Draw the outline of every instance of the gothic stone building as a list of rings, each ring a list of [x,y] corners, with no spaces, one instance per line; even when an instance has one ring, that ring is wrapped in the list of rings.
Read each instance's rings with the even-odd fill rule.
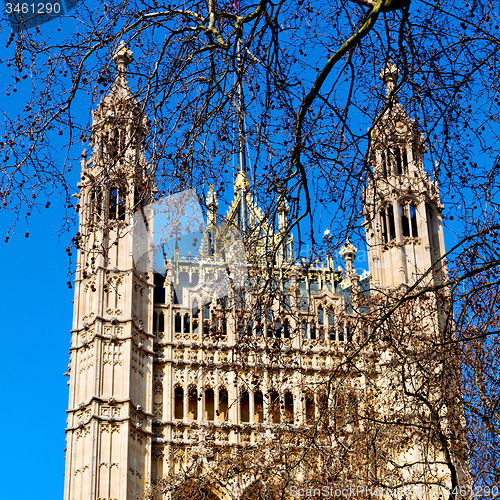
[[[212,189],[208,194],[204,247],[197,257],[176,252],[167,258],[163,275],[136,265],[132,238],[127,236],[128,218],[154,196],[154,185],[142,152],[147,123],[128,86],[124,73],[133,56],[123,44],[114,56],[118,71],[114,85],[93,114],[91,158],[83,154],[79,199],[80,217],[70,367],[65,500],[130,500],[138,498],[198,498],[225,499],[278,498],[304,497],[310,488],[336,488],[322,491],[338,497],[346,485],[357,488],[352,498],[369,498],[375,485],[389,498],[435,498],[462,477],[465,453],[450,428],[461,424],[456,385],[437,383],[426,375],[447,370],[425,348],[426,339],[443,335],[445,301],[434,296],[402,304],[365,344],[392,299],[411,288],[443,282],[446,272],[438,186],[423,169],[424,137],[393,96],[397,72],[389,63],[382,74],[390,102],[373,129],[368,157],[373,174],[365,189],[365,211],[369,272],[359,277],[353,265],[357,250],[348,242],[341,250],[345,270],[334,269],[332,262],[302,264],[293,259],[293,240],[287,232],[287,208],[284,202],[277,209],[278,226],[276,232],[253,201],[244,160],[240,159],[233,204],[224,219],[217,215],[217,200]],[[247,286],[215,298],[206,285],[208,274],[217,272],[218,248],[226,237],[230,226],[249,232],[258,226],[265,245],[258,239],[249,245]],[[428,429],[425,423],[436,404],[445,429]],[[397,354],[404,343],[405,359],[399,363]],[[265,246],[273,249],[272,259],[267,258]],[[426,387],[415,398],[416,386]],[[423,361],[414,353],[427,352]]]

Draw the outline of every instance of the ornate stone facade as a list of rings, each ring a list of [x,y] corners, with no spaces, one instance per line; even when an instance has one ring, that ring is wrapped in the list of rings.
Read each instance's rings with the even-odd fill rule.
[[[372,470],[381,451],[363,448],[356,457],[356,440],[365,440],[378,418],[415,418],[421,407],[407,407],[399,370],[386,349],[366,351],[357,359],[350,354],[368,338],[374,323],[370,300],[389,294],[396,296],[414,285],[442,282],[446,270],[438,188],[423,169],[424,142],[414,121],[409,118],[393,95],[396,70],[388,65],[383,75],[388,90],[388,105],[373,131],[368,157],[374,173],[365,190],[365,216],[370,272],[359,277],[352,265],[357,251],[348,241],[340,253],[345,263],[344,272],[334,269],[330,258],[326,264],[300,265],[292,259],[292,236],[287,235],[286,202],[278,209],[279,228],[275,235],[252,200],[246,171],[241,168],[236,180],[234,203],[221,224],[218,220],[216,194],[210,189],[207,200],[207,239],[205,252],[199,260],[177,254],[167,261],[165,276],[137,269],[125,220],[151,200],[155,189],[141,152],[147,122],[128,87],[124,72],[133,55],[123,45],[115,55],[118,71],[114,86],[93,114],[93,152],[90,161],[83,154],[80,190],[80,217],[71,354],[65,500],[129,500],[146,497],[149,485],[156,483],[154,497],[163,498],[210,498],[227,499],[272,498],[276,470],[282,471],[289,498],[300,484],[341,485],[378,473]],[[430,498],[437,498],[442,488],[450,485],[450,473],[441,462],[443,450],[420,442],[417,433],[402,433],[384,453],[385,474],[412,485],[424,485]],[[264,235],[250,242],[247,288],[213,300],[202,279],[213,267],[219,235],[229,226],[264,227]],[[442,304],[429,297],[433,305],[398,312],[403,331],[419,324],[426,337],[441,336]],[[410,373],[404,380],[415,384],[424,373],[408,361]],[[357,471],[356,458],[367,463]],[[425,498],[414,492],[405,498]],[[338,476],[322,476],[326,469]],[[450,459],[458,469],[460,460]]]

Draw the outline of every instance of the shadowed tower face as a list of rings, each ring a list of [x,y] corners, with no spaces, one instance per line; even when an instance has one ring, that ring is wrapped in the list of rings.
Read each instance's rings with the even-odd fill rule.
[[[366,186],[364,213],[372,284],[377,288],[393,287],[404,284],[412,285],[434,265],[429,277],[430,281],[439,281],[443,279],[444,263],[438,262],[444,254],[444,244],[441,215],[442,208],[437,183],[432,181],[424,168],[423,160],[426,149],[423,135],[419,130],[416,122],[409,117],[397,99],[395,92],[398,71],[389,61],[380,74],[386,86],[386,100],[385,107],[371,132],[368,159],[373,175]]]
[[[91,142],[93,149],[90,159],[83,153],[80,189],[80,217],[78,241],[79,251],[75,280],[74,317],[70,353],[70,389],[68,416],[65,499],[133,499],[144,490],[146,480],[150,475],[152,388],[152,287],[146,274],[138,274],[132,255],[133,246],[128,220],[148,202],[151,192],[147,166],[142,153],[146,129],[146,121],[128,86],[125,76],[126,67],[132,61],[132,53],[122,44],[114,55],[117,71],[113,87],[94,112]]]

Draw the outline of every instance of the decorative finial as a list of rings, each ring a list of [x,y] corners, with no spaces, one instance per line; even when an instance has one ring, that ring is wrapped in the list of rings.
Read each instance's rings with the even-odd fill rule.
[[[381,69],[380,73],[380,77],[384,83],[386,87],[386,95],[388,99],[393,92],[396,82],[397,82],[398,74],[399,73],[397,67],[393,64],[391,60],[388,60],[385,66]]]
[[[118,74],[124,74],[128,65],[133,61],[133,54],[131,50],[126,46],[124,41],[122,39],[118,48],[113,56],[113,60],[114,60],[117,68]]]
[[[210,184],[209,191],[207,195],[206,201],[207,207],[209,207],[213,205],[217,205],[217,201],[214,189],[214,185],[212,184]]]
[[[357,252],[357,248],[353,246],[350,242],[348,238],[346,238],[346,242],[344,246],[340,249],[339,253],[342,259],[347,263],[347,261],[351,261],[352,263],[356,257]]]

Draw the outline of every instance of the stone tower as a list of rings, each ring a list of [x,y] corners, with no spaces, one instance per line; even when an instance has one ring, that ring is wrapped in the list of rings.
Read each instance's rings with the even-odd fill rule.
[[[425,149],[424,138],[415,121],[409,117],[397,99],[395,92],[395,85],[398,71],[389,61],[380,74],[386,86],[386,109],[379,117],[371,132],[368,158],[374,177],[368,181],[365,193],[365,215],[370,274],[374,288],[384,289],[402,285],[411,285],[433,266],[429,279],[434,281],[442,279],[444,244],[441,216],[442,207],[437,184],[431,180],[423,165],[423,156]]]
[[[373,175],[366,185],[364,210],[370,271],[359,275],[354,264],[357,250],[348,240],[340,253],[346,267],[335,270],[332,254],[325,263],[294,259],[285,191],[279,194],[274,221],[267,218],[251,196],[250,172],[246,168],[242,89],[240,84],[238,163],[232,204],[224,217],[218,214],[218,200],[212,186],[206,198],[206,222],[198,255],[182,251],[183,239],[178,235],[171,253],[164,252],[164,271],[152,270],[152,263],[135,260],[137,246],[152,248],[152,225],[147,223],[139,242],[128,220],[150,220],[146,212],[153,199],[153,182],[143,155],[147,122],[124,77],[133,54],[122,44],[114,56],[117,67],[115,84],[93,114],[91,159],[83,155],[80,189],[80,218],[71,353],[65,500],[127,500],[149,498],[165,500],[254,500],[285,491],[293,496],[303,484],[334,488],[354,485],[356,493],[364,485],[392,484],[391,498],[437,499],[452,482],[435,432],[423,433],[411,427],[416,419],[429,423],[429,413],[405,385],[424,382],[430,399],[441,407],[454,431],[462,425],[460,411],[448,411],[460,407],[459,387],[433,384],[435,374],[453,370],[439,359],[417,357],[425,341],[441,340],[443,302],[433,297],[422,306],[417,300],[392,315],[393,324],[372,334],[381,310],[379,297],[397,300],[410,285],[441,283],[446,272],[438,188],[423,168],[424,141],[420,131],[395,98],[396,69],[389,63],[380,74],[386,85],[387,105],[372,129],[368,159]],[[229,270],[225,257],[236,254],[234,236],[244,234],[244,286],[236,288],[237,274],[230,271],[231,286],[215,295],[211,285]],[[460,433],[442,430],[442,442],[461,441]],[[430,486],[425,497],[420,490],[402,491],[406,484]],[[386,428],[377,424],[388,420],[394,425],[383,438]],[[398,347],[410,356],[398,364]],[[144,491],[155,484],[154,497]],[[455,455],[447,462],[458,469]]]
[[[125,76],[126,68],[132,59],[132,52],[121,45],[113,57],[118,71],[111,91],[101,102],[93,114],[91,144],[93,148],[90,160],[83,153],[79,200],[81,208],[77,246],[79,250],[75,280],[74,316],[70,354],[70,389],[68,414],[65,500],[126,500],[140,496],[150,472],[151,441],[153,344],[152,337],[152,276],[144,268],[140,274],[133,260],[133,242],[128,223],[131,215],[140,210],[148,202],[151,192],[150,178],[142,152],[146,133],[146,119],[129,88]]]

